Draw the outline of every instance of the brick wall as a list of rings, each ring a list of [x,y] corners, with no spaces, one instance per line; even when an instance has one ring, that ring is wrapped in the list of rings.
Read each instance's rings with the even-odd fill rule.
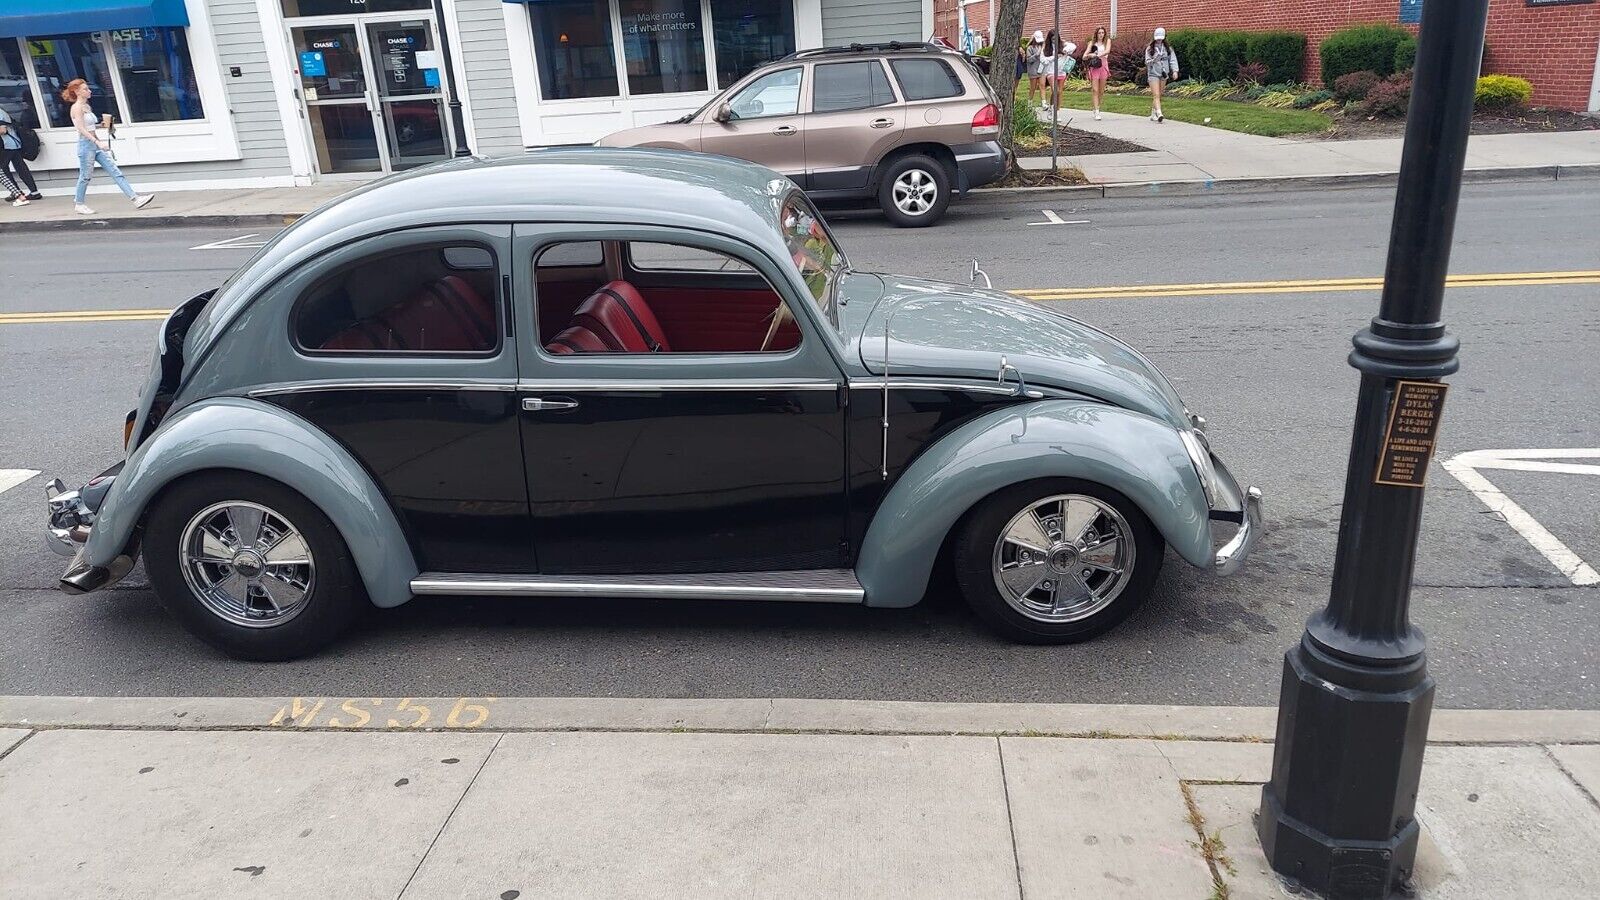
[[[1526,77],[1534,84],[1534,104],[1581,110],[1587,109],[1600,39],[1600,3],[1528,8],[1524,0],[1490,0],[1485,71]],[[1159,25],[1169,29],[1185,27],[1236,28],[1251,30],[1283,29],[1303,32],[1309,37],[1305,80],[1316,82],[1320,71],[1319,42],[1331,32],[1352,23],[1397,22],[1399,0],[1118,0],[1118,30],[1124,36],[1144,36]],[[1061,0],[1061,18],[1067,39],[1081,45],[1097,25],[1110,25],[1110,0]],[[1036,29],[1049,31],[1053,15],[1053,0],[1031,0],[1024,26],[1025,36]],[[944,36],[956,38],[957,0],[935,0],[936,30]],[[988,11],[986,2],[968,7],[969,23],[987,33]]]

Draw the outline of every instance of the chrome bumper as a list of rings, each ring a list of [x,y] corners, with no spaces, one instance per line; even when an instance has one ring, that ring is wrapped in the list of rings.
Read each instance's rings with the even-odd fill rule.
[[[1240,568],[1260,536],[1263,524],[1262,511],[1262,491],[1253,486],[1245,490],[1243,515],[1236,534],[1215,553],[1213,569],[1218,575],[1230,575]]]
[[[72,557],[72,562],[59,581],[60,588],[67,593],[79,594],[97,590],[115,583],[127,574],[133,565],[135,551],[131,545],[127,552],[114,558],[108,566],[91,565],[85,558],[85,549],[100,506],[122,466],[121,462],[76,491],[68,491],[58,477],[44,485],[48,516],[46,544],[58,554]]]
[[[47,546],[56,553],[65,556],[74,556],[86,544],[95,516],[94,511],[90,510],[80,491],[67,491],[61,479],[57,478],[48,482],[44,488],[48,514],[47,535]]]

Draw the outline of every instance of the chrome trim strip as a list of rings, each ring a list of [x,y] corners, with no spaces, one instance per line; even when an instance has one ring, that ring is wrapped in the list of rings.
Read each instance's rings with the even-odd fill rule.
[[[759,379],[718,380],[685,378],[650,381],[590,379],[581,381],[571,380],[526,380],[517,382],[516,389],[525,392],[547,393],[556,392],[564,393],[613,391],[630,392],[744,391],[770,390],[787,391],[838,391],[840,384],[832,381],[797,381],[778,379]]]
[[[412,592],[419,595],[436,594],[471,596],[580,597],[620,599],[641,598],[849,603],[863,603],[864,591],[850,571],[823,571],[818,572],[742,573],[707,575],[565,576],[422,573],[410,582]],[[801,583],[807,575],[814,576],[819,583]]]
[[[1262,501],[1263,495],[1259,488],[1252,486],[1246,492],[1244,520],[1236,534],[1215,554],[1214,571],[1219,575],[1231,575],[1239,569],[1259,538],[1263,524]]]
[[[335,390],[365,389],[388,390],[440,390],[509,392],[517,390],[517,385],[509,380],[481,380],[443,379],[435,380],[374,378],[355,380],[321,380],[277,383],[249,390],[246,396],[257,397]]]
[[[1014,388],[995,385],[979,382],[969,382],[949,380],[928,380],[894,379],[886,381],[881,378],[851,378],[850,389],[862,389],[881,390],[885,388],[899,390],[924,389],[970,391],[1015,396]]]

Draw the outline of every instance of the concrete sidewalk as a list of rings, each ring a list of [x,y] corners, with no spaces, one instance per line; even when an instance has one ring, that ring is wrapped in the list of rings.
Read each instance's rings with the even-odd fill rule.
[[[1192,183],[1387,175],[1398,172],[1402,142],[1400,138],[1338,141],[1263,137],[1168,120],[1159,124],[1138,116],[1103,113],[1104,119],[1096,122],[1088,111],[1061,110],[1059,121],[1064,125],[1129,141],[1151,148],[1149,152],[1065,156],[1094,184]],[[1469,172],[1525,173],[1531,177],[1557,177],[1556,168],[1572,167],[1575,174],[1600,174],[1600,130],[1472,136],[1469,140],[1466,167]],[[1026,169],[1048,169],[1049,158],[1024,158]]]
[[[1282,897],[1256,845],[1250,820],[1271,760],[1272,709],[774,700],[711,701],[472,698],[10,698],[0,707],[0,896],[463,898],[667,896],[1145,898]],[[1418,811],[1425,830],[1416,881],[1424,897],[1581,897],[1600,879],[1600,712],[1436,711]]]

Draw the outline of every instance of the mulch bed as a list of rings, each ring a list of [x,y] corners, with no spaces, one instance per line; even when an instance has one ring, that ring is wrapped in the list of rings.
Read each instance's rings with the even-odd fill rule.
[[[1561,131],[1600,130],[1600,119],[1563,110],[1535,108],[1512,115],[1498,115],[1480,112],[1474,115],[1471,134],[1543,133]],[[1346,114],[1335,116],[1335,127],[1325,132],[1289,136],[1295,139],[1310,140],[1341,140],[1402,137],[1405,131],[1405,120],[1386,118],[1370,119]]]
[[[1087,131],[1083,131],[1059,125],[1057,145],[1061,155],[1087,155],[1132,152],[1147,152],[1149,148],[1130,142]],[[1019,157],[1050,157],[1051,151],[1047,135],[1042,147],[1026,149],[1019,146],[1016,152]],[[1075,113],[1063,110],[1066,116]],[[1092,113],[1082,113],[1086,118]]]
[[[1067,187],[1088,184],[1088,180],[1079,170],[1064,162],[1058,172],[1054,174],[1048,171],[1033,171],[1015,168],[1004,178],[984,188],[1019,187]]]

